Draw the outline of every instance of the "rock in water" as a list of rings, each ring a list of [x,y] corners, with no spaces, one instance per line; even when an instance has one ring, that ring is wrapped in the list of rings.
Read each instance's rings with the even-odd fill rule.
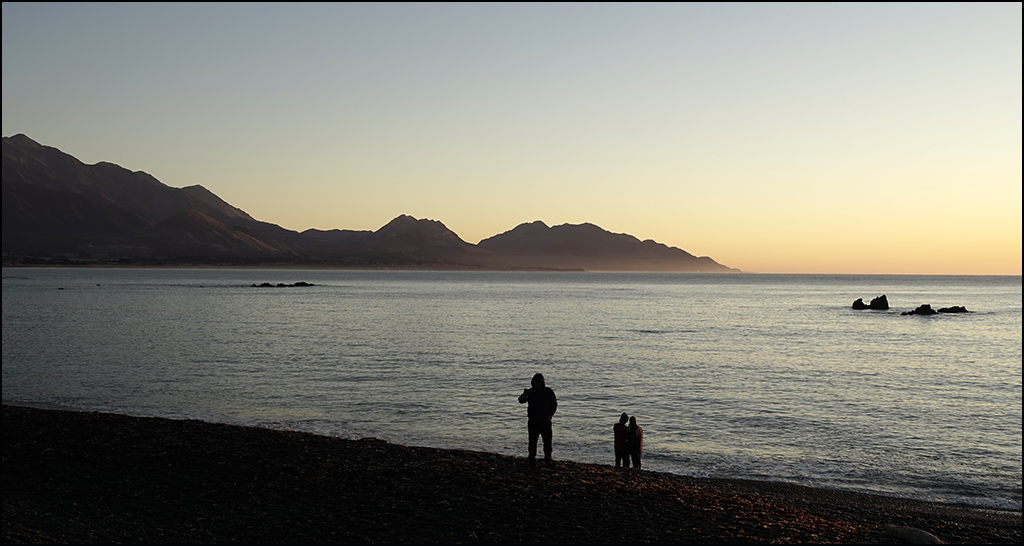
[[[886,295],[882,295],[872,299],[870,304],[865,304],[862,298],[859,298],[853,303],[852,308],[856,310],[862,310],[866,309],[877,310],[888,310],[889,306]]]
[[[930,304],[923,304],[918,307],[912,311],[906,312],[901,313],[901,315],[933,315],[938,312],[931,308]]]

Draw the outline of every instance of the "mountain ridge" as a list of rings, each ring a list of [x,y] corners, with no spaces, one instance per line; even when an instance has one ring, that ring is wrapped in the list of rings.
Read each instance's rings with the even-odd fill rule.
[[[254,218],[199,184],[175,189],[143,171],[132,171],[106,161],[88,165],[54,147],[43,145],[22,134],[3,138],[3,252],[5,264],[60,263],[219,263],[239,265],[319,265],[343,267],[427,267],[436,268],[736,272],[708,257],[697,257],[681,249],[626,234],[611,233],[591,223],[550,226],[539,220],[525,223],[471,245],[439,221],[401,214],[374,232],[339,229],[295,231]]]

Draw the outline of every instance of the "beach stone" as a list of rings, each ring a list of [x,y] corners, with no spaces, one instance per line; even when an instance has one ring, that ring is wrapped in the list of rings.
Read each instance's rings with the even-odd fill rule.
[[[890,524],[886,528],[887,535],[903,543],[912,544],[939,544],[943,543],[939,538],[932,534],[922,530],[909,527],[899,526]]]

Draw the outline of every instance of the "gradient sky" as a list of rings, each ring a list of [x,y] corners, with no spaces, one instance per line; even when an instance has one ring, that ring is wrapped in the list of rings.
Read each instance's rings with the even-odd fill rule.
[[[552,224],[591,222],[611,231],[649,238],[748,272],[813,273],[1022,274],[1022,4],[654,4],[479,4],[2,4],[2,134],[23,134],[91,163],[106,161],[150,173],[172,188],[200,184],[256,218],[292,229],[377,229],[400,214],[437,219],[471,243],[536,219]]]

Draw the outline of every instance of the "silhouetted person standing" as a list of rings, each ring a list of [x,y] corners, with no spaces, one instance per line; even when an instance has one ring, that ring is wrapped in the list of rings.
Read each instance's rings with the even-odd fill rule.
[[[557,408],[557,402],[554,391],[545,385],[545,379],[542,374],[536,373],[531,381],[532,388],[524,390],[518,399],[519,403],[529,403],[528,410],[529,460],[530,464],[535,464],[538,435],[542,437],[544,446],[545,463],[550,463],[552,450],[552,428],[551,419]]]
[[[630,457],[628,449],[628,439],[629,429],[627,425],[628,416],[625,412],[621,414],[619,422],[613,426],[614,438],[615,466],[617,468],[622,467],[629,468],[630,464]]]
[[[629,454],[632,460],[634,469],[641,469],[641,456],[643,449],[643,429],[637,425],[635,416],[629,418],[628,440]]]

